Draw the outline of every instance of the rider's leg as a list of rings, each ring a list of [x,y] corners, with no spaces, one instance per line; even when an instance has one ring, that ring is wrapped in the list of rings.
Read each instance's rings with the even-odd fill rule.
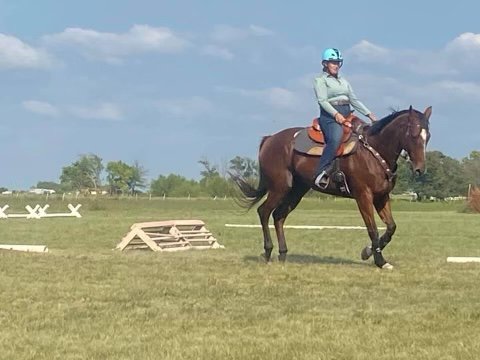
[[[315,181],[315,185],[324,189],[328,184],[328,170],[336,156],[336,152],[341,142],[343,131],[342,125],[338,124],[331,116],[320,116],[320,126],[325,138],[325,146],[317,168]]]

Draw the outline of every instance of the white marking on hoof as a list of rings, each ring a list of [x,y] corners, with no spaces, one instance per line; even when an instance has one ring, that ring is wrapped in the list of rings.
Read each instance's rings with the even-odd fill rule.
[[[388,263],[385,263],[382,267],[382,269],[393,270],[394,267],[392,267],[394,266]]]

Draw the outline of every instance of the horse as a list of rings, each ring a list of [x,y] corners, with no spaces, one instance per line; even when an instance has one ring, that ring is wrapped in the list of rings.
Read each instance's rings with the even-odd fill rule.
[[[263,137],[260,143],[258,156],[259,172],[259,182],[257,188],[239,175],[229,174],[241,191],[241,199],[244,206],[250,209],[267,195],[266,199],[257,209],[262,228],[264,241],[264,260],[270,263],[273,244],[268,225],[269,219],[272,214],[279,247],[279,261],[285,262],[288,251],[283,227],[287,217],[296,207],[307,192],[311,189],[333,195],[354,198],[367,229],[371,244],[361,251],[361,260],[368,260],[373,254],[375,266],[384,269],[393,269],[392,265],[384,259],[382,252],[392,238],[396,230],[396,224],[392,215],[390,200],[390,194],[395,185],[397,162],[401,154],[406,153],[409,159],[412,171],[417,175],[424,174],[426,167],[426,147],[430,138],[429,121],[433,107],[427,107],[423,113],[410,107],[407,109],[394,112],[370,125],[366,124],[358,130],[359,145],[353,153],[336,159],[338,167],[344,175],[349,192],[347,194],[331,188],[321,189],[314,185],[315,170],[319,161],[319,157],[297,152],[294,148],[294,136],[304,128],[298,127],[284,129],[272,135]],[[374,218],[374,207],[386,227],[385,233],[380,236]],[[355,115],[349,121],[359,120]]]

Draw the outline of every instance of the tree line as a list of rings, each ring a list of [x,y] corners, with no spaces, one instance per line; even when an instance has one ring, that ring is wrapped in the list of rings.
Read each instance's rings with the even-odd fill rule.
[[[120,160],[106,163],[96,154],[84,154],[71,164],[63,167],[58,182],[46,181],[40,181],[36,184],[37,188],[54,190],[58,193],[66,192],[97,193],[106,193],[112,195],[131,195],[148,193],[154,196],[183,197],[198,197],[202,196],[217,197],[231,196],[235,191],[235,186],[229,178],[227,172],[241,176],[254,184],[258,184],[258,161],[245,157],[238,156],[228,161],[226,172],[221,173],[218,166],[205,159],[197,161],[202,167],[199,180],[190,179],[178,174],[160,175],[149,182],[147,178],[147,170],[137,161],[129,164]],[[438,151],[428,151],[426,155],[427,161],[427,172],[420,177],[413,177],[407,161],[401,158],[398,163],[397,174],[397,183],[393,193],[415,193],[419,199],[434,197],[440,199],[459,196],[466,196],[469,184],[480,185],[480,151],[472,151],[469,156],[459,160],[450,157]],[[306,196],[321,196],[317,192],[312,192]],[[8,189],[0,187],[0,191]]]

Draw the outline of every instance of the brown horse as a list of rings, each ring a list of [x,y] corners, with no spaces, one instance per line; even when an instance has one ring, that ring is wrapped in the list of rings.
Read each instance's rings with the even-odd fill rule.
[[[411,108],[395,112],[378,121],[371,126],[364,126],[359,137],[361,144],[354,153],[338,159],[339,169],[344,173],[350,193],[346,195],[331,189],[320,190],[313,183],[315,172],[319,157],[298,153],[293,147],[295,134],[303,128],[289,128],[262,139],[259,151],[259,159],[260,175],[258,188],[255,188],[239,176],[231,176],[243,193],[246,206],[250,208],[257,203],[267,194],[267,198],[257,209],[263,231],[265,254],[265,261],[270,261],[273,245],[268,225],[269,218],[272,213],[279,246],[279,261],[286,261],[287,248],[283,225],[288,215],[298,204],[304,195],[311,189],[339,196],[353,197],[356,201],[371,240],[371,245],[364,248],[361,254],[362,259],[366,260],[373,254],[375,264],[381,268],[394,268],[383,258],[382,251],[391,240],[396,229],[396,225],[392,216],[389,195],[395,185],[395,177],[396,163],[402,150],[408,154],[414,174],[422,174],[425,170],[425,150],[430,137],[429,124],[432,108],[428,107],[423,113]],[[380,238],[374,218],[374,207],[387,228],[385,232]]]

